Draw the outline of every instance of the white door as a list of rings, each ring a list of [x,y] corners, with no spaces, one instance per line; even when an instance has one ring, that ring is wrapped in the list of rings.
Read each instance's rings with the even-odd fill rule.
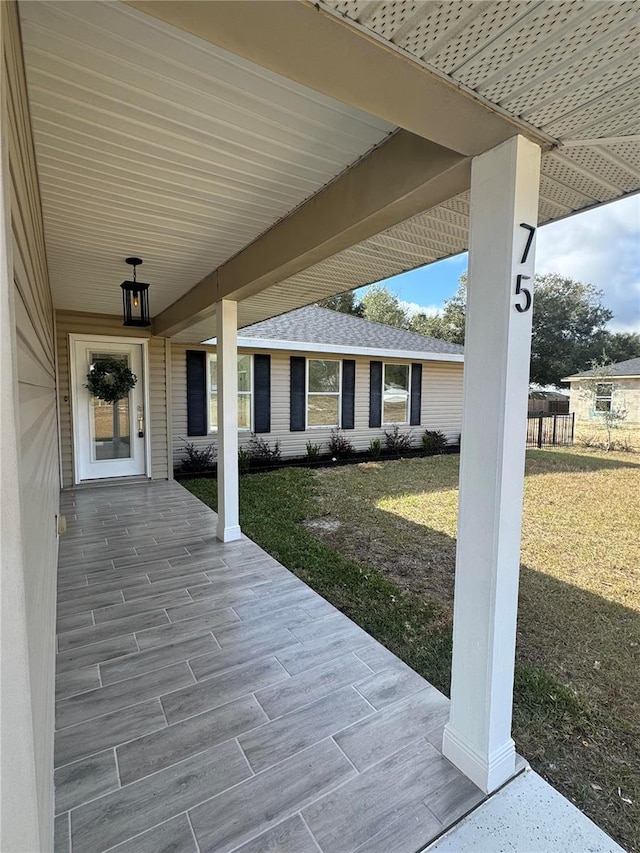
[[[143,343],[119,343],[97,339],[76,339],[73,344],[73,359],[74,437],[76,482],[146,474],[146,428],[143,365]],[[96,359],[109,356],[124,361],[137,378],[136,384],[127,397],[121,399],[115,404],[105,402],[93,396],[86,387],[87,375]]]

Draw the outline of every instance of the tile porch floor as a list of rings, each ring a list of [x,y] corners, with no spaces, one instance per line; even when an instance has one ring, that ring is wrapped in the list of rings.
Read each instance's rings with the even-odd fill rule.
[[[416,853],[482,800],[482,793],[439,754],[448,709],[446,698],[249,540],[224,545],[215,540],[215,514],[174,481],[77,488],[62,493],[60,513],[67,516],[68,532],[60,539],[55,739],[56,852],[89,853],[114,849],[121,853],[194,853],[198,851],[252,853]]]

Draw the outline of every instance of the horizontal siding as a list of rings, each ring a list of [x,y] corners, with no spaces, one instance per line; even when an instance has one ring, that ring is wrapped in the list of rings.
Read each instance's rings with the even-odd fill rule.
[[[412,432],[417,445],[425,429],[443,430],[450,442],[456,442],[461,430],[463,364],[457,363],[424,361],[423,366],[422,384],[421,425],[416,427],[402,426],[401,432]],[[332,430],[327,428],[315,428],[293,433],[289,429],[289,401],[290,355],[315,356],[305,353],[276,351],[271,353],[271,433],[260,436],[270,442],[280,441],[281,451],[285,458],[305,455],[307,441],[323,445],[324,452]],[[187,433],[186,389],[186,349],[201,349],[215,353],[215,348],[173,344],[171,369],[173,454],[174,467],[178,467],[184,455],[185,441],[193,442],[197,448],[216,442],[216,433],[200,437],[189,437]],[[357,450],[367,450],[371,440],[378,437],[384,440],[385,425],[378,429],[369,429],[369,358],[360,357],[356,359],[355,429],[344,432]],[[250,439],[250,433],[242,431],[239,435],[240,446],[245,446]],[[337,357],[352,358],[349,353]],[[403,363],[412,363],[405,360],[393,360]],[[242,348],[239,352],[250,352]]]
[[[152,479],[167,479],[169,466],[168,461],[167,402],[166,386],[165,338],[152,337],[149,342],[149,391],[150,413],[147,427],[150,431],[152,468],[151,475]]]
[[[33,839],[39,837],[38,850],[51,850],[53,838],[53,774],[55,607],[59,489],[53,311],[43,231],[40,198],[23,65],[17,9],[14,3],[2,3],[2,86],[1,90],[3,150],[8,156],[8,168],[2,176],[9,208],[3,211],[10,224],[8,264],[2,271],[14,293],[9,297],[3,291],[3,303],[9,306],[16,386],[12,397],[16,407],[15,423],[18,431],[18,482],[10,482],[13,464],[3,468],[3,485],[20,506],[19,521],[8,534],[8,547],[17,542],[19,550],[6,560],[3,546],[3,656],[0,676],[4,696],[9,697],[11,706],[3,716],[2,777],[5,783],[3,794],[3,849],[35,849]],[[10,767],[17,754],[20,767]],[[7,425],[13,419],[7,406]],[[2,366],[10,372],[11,363]]]
[[[70,365],[69,334],[139,338],[149,339],[149,385],[150,409],[147,428],[151,442],[151,479],[166,479],[168,475],[168,446],[166,404],[165,339],[152,336],[141,329],[123,327],[121,318],[107,315],[77,313],[73,312],[57,312],[58,386],[60,417],[60,435],[63,484],[66,488],[73,485],[74,471],[72,422],[72,400],[70,388]]]
[[[86,310],[114,314],[119,309],[119,289],[85,284],[123,280],[125,247],[145,247],[143,273],[149,269],[154,313],[163,309],[350,166],[393,131],[393,126],[260,67],[183,31],[153,23],[147,15],[122,3],[24,3],[20,5],[53,284],[59,308],[74,311],[78,292],[85,290]]]

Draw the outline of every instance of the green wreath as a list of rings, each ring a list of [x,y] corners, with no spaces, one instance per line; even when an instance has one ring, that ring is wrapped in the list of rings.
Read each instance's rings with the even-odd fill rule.
[[[111,357],[97,359],[88,373],[86,387],[94,397],[109,403],[115,403],[129,394],[136,384],[137,378],[129,368],[124,361]]]

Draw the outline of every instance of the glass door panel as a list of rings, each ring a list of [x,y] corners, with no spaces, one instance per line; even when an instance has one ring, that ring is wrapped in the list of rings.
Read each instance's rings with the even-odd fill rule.
[[[130,394],[126,397],[121,399],[115,403],[110,403],[91,396],[91,405],[92,461],[99,461],[115,459],[130,459],[132,454],[131,439]],[[128,354],[98,352],[91,352],[91,359],[92,364],[99,359],[108,357],[116,358],[130,367]]]

